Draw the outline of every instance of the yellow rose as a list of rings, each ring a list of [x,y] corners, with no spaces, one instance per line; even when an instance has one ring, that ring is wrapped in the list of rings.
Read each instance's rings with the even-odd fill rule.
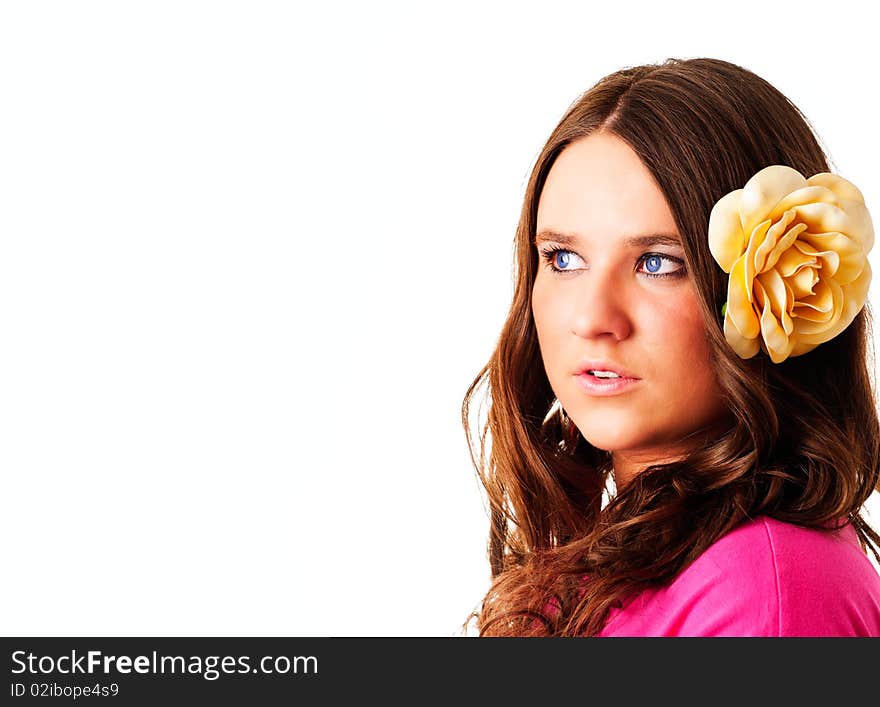
[[[730,274],[723,328],[727,341],[742,358],[751,358],[762,348],[774,363],[805,353],[837,335],[851,323],[866,301],[872,271],[866,256],[874,244],[874,229],[861,192],[849,181],[831,173],[819,173],[807,179],[794,168],[774,164],[756,173],[743,188],[730,192],[715,203],[710,215],[708,236],[711,253],[722,269]]]

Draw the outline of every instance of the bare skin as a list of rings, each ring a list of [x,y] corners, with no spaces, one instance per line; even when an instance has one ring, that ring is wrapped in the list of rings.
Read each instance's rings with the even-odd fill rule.
[[[570,144],[554,162],[538,203],[537,245],[540,267],[532,290],[532,308],[545,370],[557,399],[588,442],[611,453],[616,487],[621,489],[649,464],[677,459],[700,439],[700,430],[711,428],[726,416],[727,409],[709,360],[709,351],[694,284],[686,270],[680,236],[671,210],[649,171],[624,140],[609,134],[594,134]],[[614,396],[596,396],[584,390],[575,374],[583,359],[598,359],[624,368],[640,380]],[[678,243],[626,243],[628,239],[662,233]],[[548,248],[564,249],[544,256]],[[685,436],[697,432],[695,437],[684,442]]]

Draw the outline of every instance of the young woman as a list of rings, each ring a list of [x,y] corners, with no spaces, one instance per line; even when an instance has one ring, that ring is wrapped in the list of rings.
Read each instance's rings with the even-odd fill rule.
[[[854,184],[832,172],[808,122],[791,102],[760,76],[726,61],[705,58],[626,68],[601,79],[568,110],[541,151],[530,177],[516,234],[516,284],[510,311],[491,359],[467,390],[461,413],[473,459],[491,504],[489,555],[493,584],[474,615],[480,635],[627,636],[880,636],[880,578],[869,557],[880,538],[862,516],[863,505],[880,483],[880,424],[866,360],[871,337],[868,293],[873,226],[862,194]],[[478,449],[469,430],[473,398],[486,383],[490,401]]]

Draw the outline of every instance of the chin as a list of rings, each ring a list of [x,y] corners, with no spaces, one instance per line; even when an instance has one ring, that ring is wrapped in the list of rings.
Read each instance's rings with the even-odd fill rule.
[[[639,421],[635,424],[630,420],[619,420],[612,417],[601,420],[591,420],[582,426],[577,425],[582,437],[594,447],[609,452],[623,452],[650,449],[659,445],[664,445],[670,438],[671,430],[663,430],[655,426],[646,426],[643,421]]]
[[[630,437],[612,433],[607,434],[586,432],[582,430],[581,434],[591,445],[601,450],[609,452],[614,452],[637,448],[641,446],[639,438]]]

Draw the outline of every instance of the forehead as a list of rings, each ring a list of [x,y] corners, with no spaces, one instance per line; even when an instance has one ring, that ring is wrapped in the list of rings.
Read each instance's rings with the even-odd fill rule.
[[[539,199],[536,229],[592,234],[605,240],[648,231],[677,232],[675,220],[662,192],[638,156],[622,139],[610,134],[594,134],[570,144],[558,155],[549,173]]]

